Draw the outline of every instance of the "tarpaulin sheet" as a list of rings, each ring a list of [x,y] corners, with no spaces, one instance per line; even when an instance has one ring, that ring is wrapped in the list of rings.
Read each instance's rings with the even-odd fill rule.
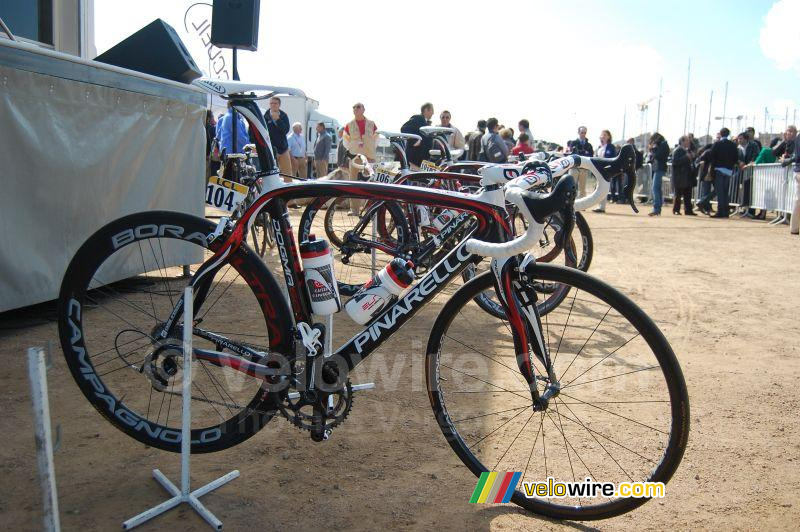
[[[34,51],[0,42],[0,242],[0,311],[56,299],[65,268],[80,245],[103,224],[127,214],[155,209],[180,211],[203,216],[205,133],[205,96],[193,88],[138,75],[86,61],[60,58],[58,53]],[[169,265],[193,264],[200,260],[199,252],[178,246],[166,252]],[[143,266],[120,256],[116,262],[119,271],[108,273],[109,278],[120,279],[140,272]]]

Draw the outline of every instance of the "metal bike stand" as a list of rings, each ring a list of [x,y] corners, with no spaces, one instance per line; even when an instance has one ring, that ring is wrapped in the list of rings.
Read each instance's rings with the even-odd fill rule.
[[[124,522],[123,529],[127,530],[139,525],[183,503],[187,503],[216,530],[222,530],[223,523],[200,502],[199,498],[238,477],[240,472],[235,470],[193,491],[190,491],[191,418],[192,343],[193,323],[193,290],[192,286],[187,286],[184,292],[183,363],[182,394],[182,429],[181,452],[181,488],[179,489],[158,469],[153,469],[153,476],[172,496],[172,498]]]
[[[43,347],[32,347],[27,350],[29,377],[31,388],[31,396],[33,405],[35,437],[39,475],[43,499],[43,530],[56,532],[60,531],[60,523],[53,457],[54,447],[52,436],[48,389],[46,373],[48,366]]]

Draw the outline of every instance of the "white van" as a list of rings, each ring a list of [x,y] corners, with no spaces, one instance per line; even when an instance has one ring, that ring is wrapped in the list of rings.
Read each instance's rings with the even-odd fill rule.
[[[223,95],[234,92],[243,92],[252,91],[273,94],[281,99],[281,108],[288,116],[290,125],[298,121],[303,125],[307,146],[307,155],[309,159],[309,169],[308,175],[312,175],[311,171],[314,146],[317,137],[316,128],[317,123],[323,123],[328,133],[331,137],[331,150],[328,161],[329,165],[336,166],[336,157],[339,140],[337,132],[340,126],[338,120],[318,112],[319,102],[306,96],[301,90],[287,87],[277,87],[266,85],[253,84],[237,81],[224,81],[203,78],[193,81],[193,84],[199,86],[212,93]],[[226,112],[225,100],[212,98],[210,93],[208,102],[216,118]],[[268,100],[260,100],[258,104],[262,114],[268,109]]]
[[[314,146],[317,136],[316,127],[317,123],[323,123],[332,141],[328,164],[336,166],[336,156],[339,140],[337,133],[340,126],[337,120],[321,113],[317,110],[320,102],[306,96],[294,95],[278,95],[281,100],[281,109],[287,113],[291,125],[299,121],[303,126],[307,146],[307,156],[311,159],[314,153]],[[265,112],[267,102],[259,102]],[[311,175],[311,167],[309,167],[309,175]]]

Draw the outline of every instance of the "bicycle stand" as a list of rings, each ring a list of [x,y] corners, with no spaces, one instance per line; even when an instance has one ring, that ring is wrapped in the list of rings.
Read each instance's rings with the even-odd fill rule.
[[[199,498],[240,476],[239,470],[235,470],[193,491],[190,491],[191,420],[192,340],[192,327],[183,327],[183,364],[182,393],[182,429],[181,452],[181,488],[179,489],[158,469],[153,469],[153,475],[156,481],[163,486],[172,497],[166,501],[127,520],[123,524],[123,529],[128,530],[137,526],[183,503],[187,503],[207,522],[216,530],[222,530],[223,523],[200,502]],[[187,286],[184,293],[184,323],[193,323],[193,290],[191,286]]]

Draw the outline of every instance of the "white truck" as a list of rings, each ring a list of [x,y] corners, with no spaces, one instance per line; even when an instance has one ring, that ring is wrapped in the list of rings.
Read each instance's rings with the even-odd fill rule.
[[[331,138],[331,149],[328,161],[329,165],[335,165],[338,145],[340,141],[337,133],[340,126],[337,120],[321,113],[317,110],[320,102],[303,95],[278,95],[281,99],[281,109],[287,113],[291,125],[299,121],[302,125],[307,145],[307,154],[310,164],[314,154],[314,145],[317,137],[316,124],[322,122]],[[265,100],[261,106],[264,111],[268,108]],[[309,167],[309,177],[311,174],[311,165]]]

